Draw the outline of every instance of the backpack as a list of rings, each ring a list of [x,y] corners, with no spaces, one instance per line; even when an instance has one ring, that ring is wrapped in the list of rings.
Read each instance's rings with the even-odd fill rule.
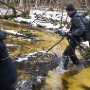
[[[82,36],[83,40],[85,41],[89,41],[90,43],[90,18],[87,18],[82,16],[81,19],[85,27],[85,31],[83,35]]]

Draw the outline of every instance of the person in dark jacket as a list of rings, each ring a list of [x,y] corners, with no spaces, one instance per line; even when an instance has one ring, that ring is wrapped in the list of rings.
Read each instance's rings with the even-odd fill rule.
[[[3,41],[5,38],[6,40],[6,34],[0,30],[0,90],[15,90],[15,84],[17,77],[17,71],[15,65],[12,61],[8,54],[7,48]]]
[[[80,65],[80,63],[75,53],[75,49],[78,44],[75,42],[76,40],[79,44],[80,43],[82,36],[85,31],[85,27],[80,17],[79,12],[78,14],[74,6],[72,5],[74,4],[69,3],[68,5],[67,3],[66,10],[66,11],[68,15],[71,19],[71,27],[69,32],[68,33],[68,37],[73,39],[70,39],[70,43],[69,44],[66,48],[63,54],[65,62],[64,60],[64,69],[67,69],[69,59],[71,59],[71,60],[73,63],[74,64],[78,66]],[[73,41],[74,39],[75,41]]]

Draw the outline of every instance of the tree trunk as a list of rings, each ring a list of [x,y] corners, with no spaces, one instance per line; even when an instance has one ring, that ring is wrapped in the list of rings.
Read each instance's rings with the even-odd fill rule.
[[[37,8],[38,4],[38,0],[36,0],[35,3],[35,8]]]
[[[24,1],[22,0],[20,0],[20,7],[23,7],[24,5]]]
[[[8,7],[9,9],[10,7],[13,11],[13,13],[16,17],[16,15],[17,14],[15,8],[6,3],[1,0],[0,1],[0,3]]]

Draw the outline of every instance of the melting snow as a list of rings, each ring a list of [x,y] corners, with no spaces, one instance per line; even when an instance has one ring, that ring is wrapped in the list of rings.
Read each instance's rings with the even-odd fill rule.
[[[28,59],[28,57],[33,56],[37,53],[39,53],[37,52],[32,52],[34,53],[30,53],[24,57],[18,58],[19,59],[14,61],[20,62],[29,60]],[[39,52],[46,53],[45,51],[39,51]]]
[[[16,47],[21,45],[11,44],[6,44],[6,46],[10,47],[8,46],[13,46]]]
[[[19,22],[24,21],[29,23],[34,21],[36,19],[34,18],[30,19],[26,19],[21,17],[18,17],[14,19]]]
[[[30,19],[26,19],[21,17],[15,18],[16,21],[20,22],[20,21],[24,21],[30,23],[30,25],[34,26],[34,27],[37,27],[39,25],[43,27],[48,29],[59,28],[61,26],[58,24],[58,25],[53,25],[50,21],[50,20],[58,20],[59,21],[61,20],[61,17],[63,19],[63,21],[66,21],[66,18],[67,18],[67,21],[69,21],[70,20],[70,18],[67,18],[67,13],[65,11],[63,12],[63,17],[62,17],[62,13],[60,11],[34,10],[32,8],[30,13]],[[40,18],[43,18],[43,19],[47,20],[45,23],[43,20],[39,20]],[[39,16],[39,18],[37,16]],[[48,22],[47,22],[48,21]]]
[[[16,35],[16,34],[20,35],[24,35],[22,34],[21,34],[14,30],[3,30],[6,32]]]
[[[90,16],[89,15],[85,17],[88,19],[90,19]]]
[[[19,62],[26,61],[29,59],[26,57],[22,58],[17,58],[19,59],[15,61]]]

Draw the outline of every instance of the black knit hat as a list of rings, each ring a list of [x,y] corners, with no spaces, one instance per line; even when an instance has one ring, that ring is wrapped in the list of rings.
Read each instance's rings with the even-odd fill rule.
[[[67,3],[66,9],[67,11],[71,11],[75,10],[75,8],[73,4],[69,3],[68,5]]]

